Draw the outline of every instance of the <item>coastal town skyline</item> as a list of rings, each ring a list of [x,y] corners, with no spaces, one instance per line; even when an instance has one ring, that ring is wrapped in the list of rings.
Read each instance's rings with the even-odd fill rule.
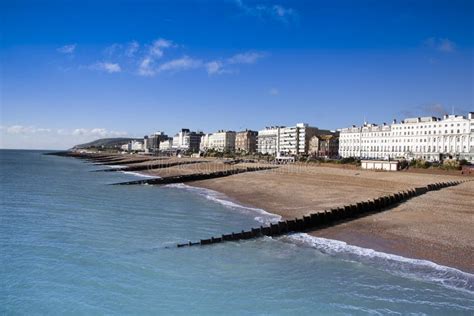
[[[62,149],[97,138],[122,136],[140,137],[158,129],[172,133],[183,127],[202,131],[257,129],[272,125],[290,125],[301,121],[323,129],[335,130],[368,121],[380,124],[409,117],[436,116],[455,113],[463,115],[472,110],[472,50],[473,46],[471,22],[472,3],[468,1],[427,4],[420,3],[372,4],[353,6],[349,1],[330,4],[281,1],[232,1],[216,2],[210,11],[204,2],[160,3],[145,3],[138,8],[137,16],[127,14],[131,3],[114,4],[114,11],[107,14],[110,2],[101,2],[91,5],[56,2],[30,3],[27,7],[21,2],[1,3],[3,28],[12,31],[4,33],[1,44],[2,76],[1,148]],[[126,16],[128,24],[121,23]]]
[[[0,251],[0,315],[63,314],[106,315],[436,315],[474,315],[474,0],[103,0],[83,1],[57,0],[4,0],[0,2]]]

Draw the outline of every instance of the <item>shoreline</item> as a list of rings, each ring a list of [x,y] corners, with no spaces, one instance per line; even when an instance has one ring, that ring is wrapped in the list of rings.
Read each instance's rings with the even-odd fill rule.
[[[276,171],[263,171],[252,174],[241,174],[223,178],[190,182],[186,186],[216,192],[232,203],[244,208],[259,210],[280,216],[284,219],[291,219],[333,207],[368,199],[419,185],[447,180],[460,179],[455,175],[439,175],[409,172],[387,173],[348,168],[339,168],[319,166],[299,167],[284,167]],[[474,273],[474,268],[470,266],[474,259],[474,250],[472,246],[466,245],[473,236],[456,236],[458,226],[463,224],[463,218],[452,218],[443,225],[430,222],[434,215],[418,209],[434,209],[428,199],[435,199],[440,194],[442,199],[435,202],[448,210],[452,193],[459,192],[452,189],[450,193],[431,193],[429,198],[420,198],[425,204],[419,205],[412,201],[407,210],[405,203],[388,211],[311,232],[308,235],[341,241],[356,246],[405,257],[431,261],[444,266],[451,267],[470,273]],[[474,210],[474,203],[459,206],[465,214],[468,223],[474,223],[474,213],[466,213],[470,209]],[[418,225],[433,226],[433,229],[413,235],[413,231],[419,230]],[[469,193],[474,192],[474,185],[464,196],[460,196],[461,201],[468,200]],[[162,173],[136,172],[145,176],[158,176]],[[449,216],[446,210],[438,210],[437,216]],[[166,168],[160,172],[167,174]],[[392,231],[394,227],[402,229]],[[444,236],[437,236],[443,231]]]
[[[337,257],[342,260],[355,261],[392,274],[414,279],[418,279],[454,289],[474,293],[474,274],[461,270],[456,267],[446,266],[426,259],[406,256],[396,253],[388,252],[383,249],[376,249],[359,245],[354,245],[348,242],[335,238],[324,237],[309,233],[298,233],[277,237],[277,239],[313,248],[327,255]],[[241,204],[221,192],[197,186],[192,186],[184,184],[172,184],[165,187],[182,189],[197,194],[203,195],[207,198],[212,201],[233,209],[237,208],[249,210],[254,213],[252,215],[258,215],[253,218],[262,223],[267,222],[278,221],[281,217],[280,215],[271,213],[261,209]],[[265,216],[270,217],[270,221],[262,221],[257,219],[262,212]],[[210,198],[205,195],[212,195]],[[274,215],[277,218],[271,219]]]
[[[472,236],[470,225],[474,224],[474,202],[470,201],[469,195],[474,193],[474,184],[470,182],[459,187],[430,193],[425,197],[419,197],[383,212],[311,232],[309,235],[342,241],[349,244],[405,257],[431,261],[441,265],[455,268],[468,273],[474,273],[474,245],[474,236]],[[195,186],[216,190],[246,206],[262,208],[269,212],[280,215],[285,219],[291,219],[313,212],[340,206],[346,204],[377,197],[381,192],[414,187],[417,183],[411,184],[413,179],[408,179],[406,184],[397,183],[391,188],[364,188],[354,184],[355,188],[349,188],[338,195],[331,192],[323,192],[320,199],[311,196],[316,194],[310,190],[298,188],[303,194],[286,186],[288,193],[255,179],[256,175],[243,175],[228,179],[219,179],[189,183]],[[333,191],[340,183],[330,184],[326,181],[320,181],[322,186],[327,186],[323,191]],[[270,183],[275,181],[271,175],[264,175]],[[394,177],[405,177],[407,174],[399,174]],[[287,179],[292,177],[281,177],[283,181]],[[410,174],[416,178],[419,174]],[[376,180],[374,186],[380,185]],[[434,180],[428,177],[427,182]],[[380,173],[383,177],[389,175]]]
[[[426,243],[426,241],[402,234],[392,235],[388,234],[383,231],[389,225],[380,224],[378,228],[376,216],[387,217],[392,210],[389,210],[381,213],[369,215],[369,216],[338,224],[334,226],[313,231],[307,232],[309,236],[329,239],[344,242],[351,245],[386,253],[419,260],[426,260],[439,265],[457,269],[465,273],[474,274],[474,268],[472,265],[474,258],[474,249],[470,249],[468,256],[464,248],[451,245],[444,245],[438,244],[434,241]],[[374,221],[375,229],[366,230],[367,223]],[[247,202],[242,201],[242,204],[249,207],[254,207]],[[285,217],[285,212],[281,213],[274,213]]]

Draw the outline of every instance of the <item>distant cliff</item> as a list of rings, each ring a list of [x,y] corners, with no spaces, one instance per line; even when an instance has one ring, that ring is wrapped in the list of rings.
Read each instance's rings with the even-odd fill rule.
[[[77,145],[72,148],[75,149],[97,148],[111,149],[114,148],[118,148],[123,145],[133,140],[141,140],[143,139],[131,138],[101,138],[103,139],[98,139],[91,142],[86,143]]]

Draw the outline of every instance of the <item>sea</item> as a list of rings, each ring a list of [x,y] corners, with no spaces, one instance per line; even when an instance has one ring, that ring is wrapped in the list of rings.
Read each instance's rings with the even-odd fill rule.
[[[168,186],[114,186],[118,182],[140,179],[141,175],[118,172],[92,172],[106,167],[72,158],[44,155],[44,151],[0,150],[0,315],[11,315],[289,315],[474,315],[474,275],[427,261],[401,257],[354,246],[338,241],[297,234],[276,238],[265,238],[200,247],[177,248],[175,244],[238,231],[276,221],[280,218],[259,209],[244,207],[217,192],[191,187],[183,184]]]

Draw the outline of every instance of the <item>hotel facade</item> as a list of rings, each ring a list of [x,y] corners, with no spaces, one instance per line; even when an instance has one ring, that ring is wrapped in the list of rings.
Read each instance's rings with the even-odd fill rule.
[[[236,133],[235,142],[235,151],[238,152],[251,153],[255,153],[257,149],[257,137],[258,133],[256,131],[246,130],[245,131],[241,131]]]
[[[232,131],[227,131],[221,130],[215,133],[207,134],[201,136],[200,147],[200,151],[214,150],[222,152],[231,151],[231,152],[235,151],[236,132]]]
[[[195,152],[199,151],[200,146],[201,138],[205,133],[191,131],[188,129],[184,128],[173,137],[172,148],[176,150],[190,151]]]
[[[305,155],[309,153],[310,141],[313,137],[320,135],[333,135],[334,133],[328,130],[322,130],[315,127],[311,127],[304,123],[299,123],[294,126],[288,127],[278,126],[268,127],[258,132],[258,153],[280,156],[292,156]]]
[[[438,161],[446,158],[465,159],[474,163],[474,113],[470,112],[468,116],[454,115],[445,115],[442,119],[434,117],[428,117],[408,118],[400,122],[395,121],[390,125],[365,124],[359,127],[354,126],[340,130],[339,155],[344,158],[348,157],[382,159],[395,159],[399,158],[410,159],[424,159],[430,161]]]
[[[280,142],[279,144],[280,136],[280,129],[284,127],[276,126],[267,127],[263,130],[258,131],[257,142],[257,151],[262,154],[275,155],[280,152]]]

